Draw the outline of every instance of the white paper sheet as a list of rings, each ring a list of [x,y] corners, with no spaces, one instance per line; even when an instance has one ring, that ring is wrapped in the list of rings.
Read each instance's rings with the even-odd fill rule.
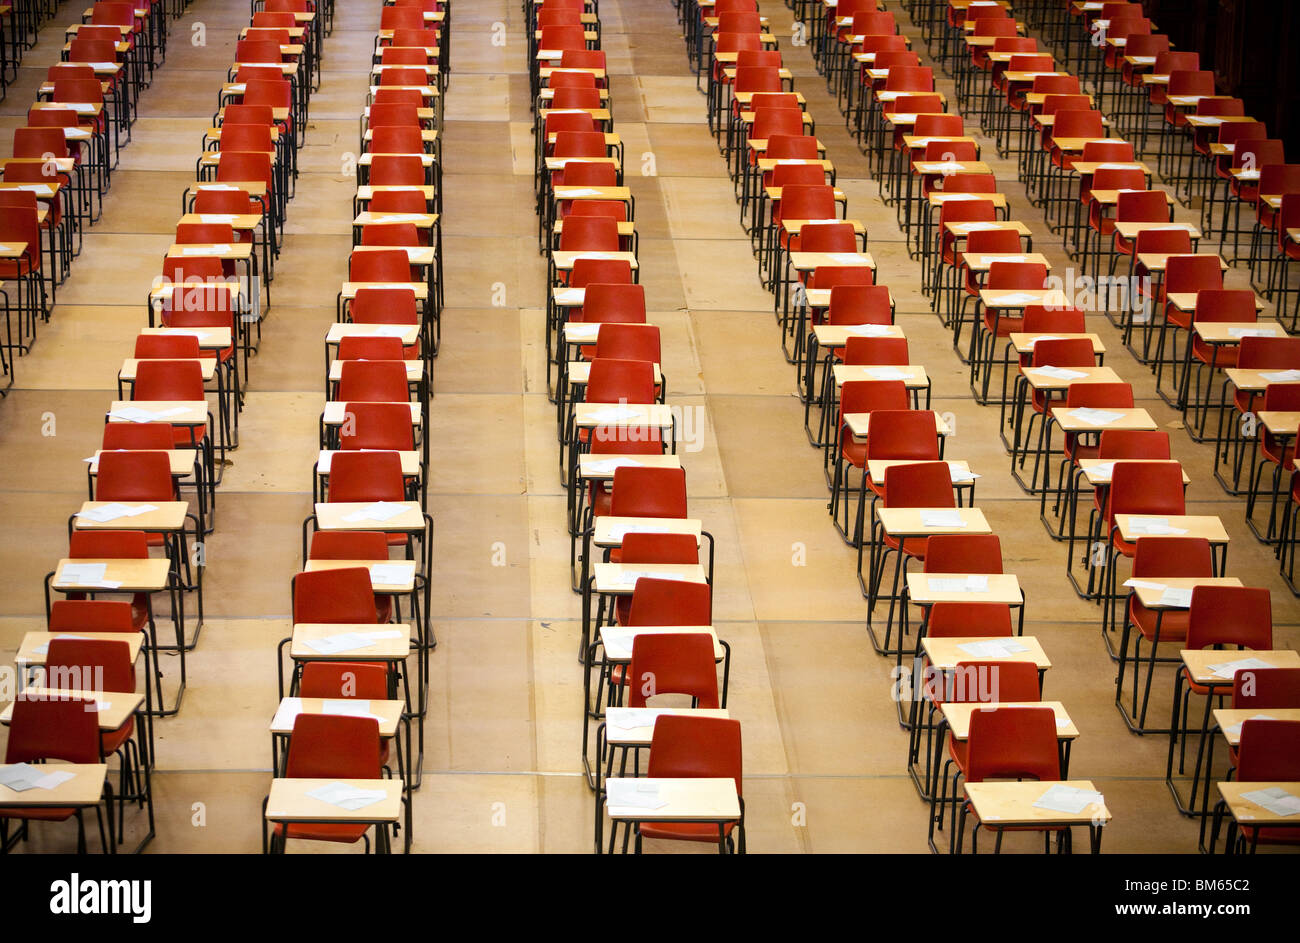
[[[1033,803],[1033,807],[1070,814],[1080,814],[1090,805],[1094,803],[1101,804],[1104,800],[1100,792],[1079,789],[1061,784],[1053,784]]]
[[[639,782],[633,779],[611,779],[606,781],[607,795],[607,805],[611,808],[627,808],[658,809],[668,806],[667,801],[660,798],[658,784]]]
[[[340,782],[333,782],[305,793],[310,797],[349,811],[357,811],[386,799],[386,793],[381,790],[370,790],[362,789]]]

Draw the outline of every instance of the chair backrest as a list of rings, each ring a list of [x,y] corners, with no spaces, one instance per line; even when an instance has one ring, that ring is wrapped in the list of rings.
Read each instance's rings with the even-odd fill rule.
[[[734,780],[738,794],[742,791],[743,766],[740,721],[728,718],[702,717],[685,714],[661,715],[656,718],[647,764],[647,775],[653,777],[687,778],[730,778]]]
[[[891,466],[885,471],[883,505],[888,508],[911,507],[922,507],[951,508],[956,506],[949,467],[946,462],[933,461]],[[870,438],[867,446],[870,451]],[[872,419],[878,414],[872,413]]]
[[[1061,308],[1049,307],[1039,304],[1030,304],[1023,309],[1023,328],[1026,333],[1082,333],[1086,332],[1085,312],[1075,307]],[[973,238],[978,233],[972,233]]]
[[[1109,383],[1076,383],[1069,386],[1066,395],[1066,408],[1077,408],[1081,407],[1131,409],[1135,406],[1131,385],[1123,382],[1111,382]]]
[[[328,502],[401,502],[406,496],[399,455],[393,451],[349,451],[336,452],[331,460],[327,498]]]
[[[662,564],[696,564],[700,562],[698,541],[694,535],[687,533],[676,534],[668,533],[630,532],[624,535],[621,547],[621,559],[623,563]]]
[[[1182,515],[1186,512],[1181,465],[1163,462],[1122,461],[1114,466],[1109,494],[1110,518],[1115,514],[1159,515]]]
[[[1090,367],[1095,365],[1095,357],[1092,340],[1085,338],[1044,338],[1036,341],[1033,348],[1032,364],[1036,367],[1048,366],[1067,367]]]
[[[659,695],[682,694],[691,696],[699,708],[717,709],[719,705],[717,676],[713,638],[706,633],[674,634],[645,633],[634,636],[629,674],[630,682],[628,707],[645,707],[649,698]]]
[[[1207,539],[1187,536],[1152,536],[1142,538],[1137,542],[1133,566],[1133,577],[1210,577],[1214,574],[1212,549]]]
[[[133,620],[131,602],[126,600],[84,599],[61,599],[52,601],[47,622],[47,631],[55,632],[139,633]]]
[[[1262,369],[1271,370],[1300,369],[1300,337],[1243,337],[1240,342],[1237,360],[1237,366],[1244,369]]]
[[[1041,700],[1041,688],[1037,666],[1031,662],[962,661],[952,672],[945,672],[944,687],[939,700],[954,703],[1037,702]]]
[[[843,415],[851,413],[873,413],[878,410],[910,411],[910,398],[903,380],[852,380],[844,383],[841,389],[840,412],[840,422],[843,423]]]
[[[929,463],[939,461],[939,448],[933,412],[907,409],[874,409],[869,414],[866,452],[868,460],[910,460]],[[907,472],[922,476],[927,474],[920,465],[908,465],[898,478],[907,477]],[[951,494],[951,479],[946,462],[943,466]],[[896,490],[895,499],[900,497]],[[918,488],[922,484],[918,478]]]
[[[1242,782],[1276,781],[1291,782],[1300,779],[1300,721],[1248,719],[1242,723],[1237,760],[1237,779]]]
[[[700,626],[712,624],[711,593],[710,584],[642,577],[637,580],[633,591],[627,626]]]
[[[1116,221],[1165,222],[1171,218],[1171,209],[1167,193],[1162,190],[1139,190],[1119,193],[1116,208]]]
[[[172,427],[168,423],[158,422],[134,423],[105,423],[100,447],[107,450],[128,450],[161,451],[171,450],[174,446],[174,435]]]
[[[1234,645],[1254,649],[1271,649],[1273,636],[1270,592],[1264,588],[1200,585],[1193,588],[1188,618],[1187,648],[1197,650],[1214,645]]]
[[[579,216],[571,214],[565,218],[559,241],[559,248],[564,251],[618,251],[620,244],[617,220],[602,216]]]
[[[95,484],[95,497],[97,501],[172,501],[176,495],[170,472],[170,461],[166,451],[142,451],[101,452]]]
[[[47,679],[80,679],[53,683],[49,686],[87,690],[91,689],[109,692],[132,693],[136,690],[136,674],[128,640],[84,639],[57,637],[48,642],[45,669]]]
[[[307,661],[303,663],[298,690],[299,697],[336,699],[341,698],[353,698],[375,700],[388,700],[388,669],[386,665],[370,662]]]
[[[377,616],[370,572],[367,567],[357,567],[298,573],[292,579],[294,624],[376,624]]]
[[[844,364],[849,365],[896,365],[901,366],[911,364],[907,338],[850,336],[843,350]]]
[[[73,531],[69,536],[69,558],[74,559],[144,559],[149,557],[148,535],[141,531]]]
[[[622,360],[601,358],[591,362],[584,399],[588,403],[648,404],[655,402],[655,390],[653,364],[639,360]]]
[[[687,495],[684,469],[623,466],[615,469],[611,491],[610,514],[621,517],[633,517],[683,519],[687,516]]]
[[[1168,432],[1161,430],[1102,430],[1098,447],[1098,459],[1136,459],[1169,460],[1171,456]]]
[[[645,288],[638,284],[615,284],[598,282],[586,284],[583,302],[583,320],[604,322],[617,320],[626,323],[645,323],[646,317]]]
[[[1089,109],[1065,109],[1055,111],[1055,121],[1053,127],[1053,137],[1070,138],[1100,138],[1105,136],[1102,112]]]
[[[1234,675],[1232,705],[1233,709],[1289,709],[1300,708],[1300,668],[1239,669]]]
[[[375,718],[343,715],[300,713],[295,719],[288,750],[285,771],[288,778],[361,779],[379,779],[381,774],[379,724]],[[389,7],[384,11],[400,9]]]
[[[132,398],[138,400],[172,400],[195,401],[204,399],[202,368],[195,360],[147,360],[138,364]]]
[[[349,309],[352,321],[359,324],[377,323],[418,324],[418,312],[414,289],[405,287],[364,287],[358,289]],[[375,252],[353,257],[353,272],[360,274],[383,274],[382,270],[377,272],[370,262],[359,261],[391,254]],[[400,252],[391,255],[404,262],[407,254]],[[380,281],[385,279],[361,279]]]
[[[349,259],[349,277],[351,281],[370,282],[408,283],[412,281],[408,252],[398,248],[361,252],[353,252]]]
[[[14,702],[5,751],[5,763],[20,763],[46,759],[85,764],[99,763],[101,759],[97,712],[91,699],[51,699],[19,698]]]
[[[570,273],[569,286],[573,288],[586,288],[593,284],[622,285],[632,286],[633,278],[630,260],[622,259],[576,258]]]
[[[609,323],[600,328],[597,340],[595,359],[643,360],[652,363],[660,363],[662,358],[659,327],[653,325]]]
[[[1060,764],[1054,711],[1046,707],[1000,707],[992,710],[976,710],[971,716],[967,744],[967,762],[966,777],[968,782],[982,782],[988,779],[1032,779],[1051,781],[1060,779]]]
[[[1202,290],[1197,293],[1193,319],[1198,322],[1227,322],[1248,323],[1257,321],[1257,312],[1254,292],[1248,289],[1227,289],[1211,288]],[[1211,257],[1211,261],[1218,262],[1217,257]]]
[[[882,285],[838,285],[830,288],[830,301],[828,309],[828,321],[833,324],[867,324],[888,325],[893,323],[893,313],[889,288]]]
[[[401,361],[385,360],[374,361],[348,360],[342,363],[340,380],[338,386],[338,399],[345,402],[408,402],[410,398],[408,377],[405,365]]]
[[[926,633],[933,638],[990,637],[1012,637],[1013,627],[1010,608],[1004,604],[975,602],[937,602],[931,608]]]
[[[348,402],[344,423],[340,430],[339,444],[342,449],[389,449],[399,451],[411,451],[414,447],[414,435],[409,405],[398,402]]]
[[[924,569],[925,573],[969,573],[1000,574],[1004,572],[999,538],[995,535],[958,535],[937,535],[928,539]]]

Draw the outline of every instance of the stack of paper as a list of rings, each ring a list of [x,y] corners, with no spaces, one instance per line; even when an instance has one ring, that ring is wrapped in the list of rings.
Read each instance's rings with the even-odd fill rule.
[[[1087,373],[1069,369],[1051,366],[1029,368],[1037,373],[1050,378],[1062,380],[1073,380],[1085,378]]]
[[[594,411],[589,414],[589,419],[598,422],[609,422],[628,419],[633,419],[641,415],[640,411],[629,406],[619,405],[612,405],[602,409]]]
[[[401,515],[406,510],[406,506],[400,502],[390,502],[380,501],[373,503],[366,507],[353,512],[344,517],[345,521],[353,523],[367,521],[386,522]]]
[[[961,643],[957,647],[968,654],[980,658],[995,659],[1029,651],[1029,646],[1012,639],[993,639],[977,642]]]
[[[589,473],[603,475],[612,473],[621,467],[643,467],[643,463],[634,459],[618,457],[587,462],[583,465]]]
[[[957,509],[927,509],[919,511],[922,526],[928,528],[956,528],[965,527],[966,523]]]
[[[1058,783],[1052,785],[1033,803],[1033,807],[1053,811],[1076,815],[1081,813],[1092,804],[1102,805],[1104,801],[1103,795],[1099,792],[1081,789]]]
[[[109,414],[111,418],[137,423],[147,423],[159,421],[171,416],[183,414],[187,411],[184,407],[173,407],[156,410],[148,410],[132,405],[123,405],[111,410]]]
[[[1241,793],[1243,798],[1260,806],[1275,815],[1283,817],[1300,814],[1300,797],[1293,794],[1280,787],[1272,787],[1264,789]]]
[[[24,763],[18,763],[0,767],[0,784],[15,792],[23,792],[35,788],[46,790],[53,790],[59,785],[74,778],[74,772],[58,771],[47,772],[41,768]]]
[[[133,505],[127,505],[119,503],[109,503],[101,506],[80,511],[76,516],[100,523],[104,523],[119,519],[137,516],[158,510],[156,506],[149,504]]]
[[[378,630],[361,632],[346,632],[304,640],[304,644],[323,655],[338,654],[342,652],[373,647],[378,640],[390,638],[400,638],[402,634],[399,630]]]
[[[1182,528],[1175,527],[1170,525],[1167,518],[1145,517],[1133,517],[1129,523],[1129,529],[1132,534],[1142,536],[1156,536],[1185,535],[1188,531]]]
[[[906,372],[892,366],[875,366],[873,367],[868,367],[865,372],[874,379],[881,380],[902,380],[911,379],[914,374],[910,372]]]
[[[33,654],[48,654],[49,646],[49,642],[46,642],[33,646],[31,650]],[[78,639],[85,640],[89,638],[88,636],[67,633],[69,634],[60,633],[57,637],[61,639]]]
[[[612,728],[622,730],[629,730],[647,727],[653,727],[658,717],[672,712],[668,709],[611,707],[606,709],[606,718],[608,725]]]
[[[950,474],[950,478],[953,483],[963,483],[972,482],[980,477],[979,475],[974,473],[954,462],[948,462]]]
[[[369,568],[372,585],[406,585],[412,572],[410,567],[394,563],[387,564],[372,564]]]
[[[382,790],[370,790],[358,788],[341,782],[333,782],[307,792],[307,796],[349,811],[356,811],[384,800],[387,794]]]
[[[1227,726],[1223,728],[1223,733],[1227,735],[1238,736],[1240,735],[1244,721]],[[1277,720],[1271,715],[1261,713],[1252,715],[1249,720]]]
[[[892,333],[890,327],[885,325],[869,324],[860,324],[856,325],[841,325],[846,334],[854,336],[877,337],[883,337],[888,336]]]
[[[1082,422],[1098,426],[1110,424],[1123,418],[1123,414],[1111,411],[1095,409],[1088,407],[1079,407],[1072,410],[1073,417]]]
[[[1192,594],[1192,588],[1182,588],[1166,587],[1156,605],[1172,608],[1186,609],[1190,607]]]
[[[944,577],[931,575],[928,579],[928,587],[933,592],[952,592],[985,593],[989,591],[988,575],[975,574],[966,576]]]
[[[626,808],[659,809],[668,805],[667,801],[661,799],[659,795],[659,787],[657,783],[650,783],[633,779],[611,779],[606,781],[607,795],[607,803],[610,808]]]
[[[1212,674],[1217,677],[1230,680],[1234,678],[1236,672],[1242,670],[1251,670],[1272,669],[1274,665],[1254,657],[1247,657],[1241,659],[1207,666]]]
[[[1261,377],[1269,383],[1282,382],[1291,382],[1300,381],[1300,370],[1294,369],[1289,369],[1284,371],[1262,372]]]

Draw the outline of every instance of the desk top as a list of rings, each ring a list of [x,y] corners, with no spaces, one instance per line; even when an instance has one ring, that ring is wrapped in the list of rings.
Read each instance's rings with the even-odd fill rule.
[[[976,636],[965,638],[936,638],[928,636],[921,640],[922,649],[935,669],[950,670],[964,663],[993,660],[1002,661],[1031,662],[1041,670],[1049,669],[1052,665],[1035,636],[996,637]],[[975,653],[966,648],[983,642],[1016,643],[1021,651],[1008,651],[994,655],[980,654],[977,646]]]
[[[1103,802],[1090,804],[1077,814],[1035,807],[1034,803],[1055,784],[1090,792],[1097,791],[1090,780],[1071,780],[1058,783],[1031,781],[995,781],[964,784],[965,793],[981,821],[987,826],[998,827],[1020,825],[1046,826],[1051,825],[1089,825],[1102,826],[1111,821],[1112,815]]]
[[[675,822],[722,822],[740,819],[739,801],[734,780],[729,778],[647,778],[610,778],[606,780],[607,801],[606,812],[612,820]],[[614,804],[624,788],[641,791],[653,789],[659,800],[666,803],[662,808],[653,809],[637,806]]]
[[[336,624],[297,624],[293,625],[290,655],[294,660],[394,661],[404,659],[410,654],[411,628],[408,624]],[[314,640],[328,640],[333,643],[322,650],[308,643]]]
[[[399,779],[352,780],[328,779],[277,779],[272,780],[265,816],[268,821],[283,822],[375,824],[396,822],[401,818],[404,783]],[[355,788],[385,793],[382,800],[355,811],[351,811],[308,795],[315,790],[340,782]]]
[[[108,771],[108,764],[77,764],[52,763],[39,765],[37,769],[43,774],[60,772],[74,774],[72,778],[50,789],[32,788],[18,792],[0,784],[0,807],[16,808],[29,807],[82,807],[97,805],[102,797]],[[1,769],[14,764],[2,764]]]

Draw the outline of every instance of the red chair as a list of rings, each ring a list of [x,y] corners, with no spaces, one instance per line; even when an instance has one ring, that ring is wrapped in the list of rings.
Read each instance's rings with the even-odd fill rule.
[[[1151,609],[1141,603],[1136,593],[1130,591],[1124,630],[1118,650],[1119,662],[1116,689],[1116,703],[1132,731],[1140,733],[1168,733],[1167,729],[1148,730],[1145,721],[1156,662],[1179,662],[1176,656],[1157,657],[1159,643],[1184,643],[1188,637],[1189,611],[1162,607]],[[1164,537],[1145,537],[1137,541],[1133,566],[1133,579],[1158,582],[1160,578],[1181,578],[1214,577],[1212,548],[1205,538],[1169,536]],[[1127,664],[1130,659],[1128,640],[1131,634],[1133,639],[1131,659],[1133,668],[1132,709],[1125,711],[1121,702]],[[1142,666],[1147,670],[1140,710],[1138,704],[1138,690]],[[1149,642],[1150,650],[1145,659],[1141,650],[1143,641]]]
[[[32,763],[54,760],[80,764],[98,764],[102,762],[96,710],[92,699],[37,699],[19,698],[14,702],[5,752],[5,764]],[[7,848],[21,837],[25,840],[27,823],[34,821],[62,822],[74,817],[77,821],[77,851],[85,854],[86,846],[82,808],[44,807],[0,808],[0,847]],[[109,842],[104,830],[104,820],[101,808],[97,805],[95,811],[103,853],[109,854]],[[8,833],[9,822],[19,823],[20,833],[11,839]]]
[[[1061,772],[1054,711],[1044,707],[1001,707],[994,710],[975,711],[971,716],[967,748],[965,779],[967,783],[979,783],[991,779],[1030,779],[1048,782],[1061,779]],[[1059,827],[1004,827],[988,821],[981,821],[968,800],[962,803],[960,816],[954,834],[954,853],[961,854],[967,817],[976,819],[972,838],[972,851],[977,853],[979,828],[995,831],[995,853],[1000,851],[1004,831],[1043,831],[1045,846],[1055,831],[1060,842],[1069,832]]]
[[[647,776],[667,778],[697,777],[734,779],[739,797],[742,786],[741,730],[739,721],[720,718],[705,718],[686,715],[663,715],[656,718],[647,767]],[[636,825],[636,852],[641,853],[644,839],[717,843],[720,850],[745,852],[744,808],[742,799],[740,819],[720,825],[691,822],[644,822]]]
[[[1258,719],[1248,719],[1242,722],[1237,761],[1236,778],[1241,783],[1293,782],[1300,779],[1300,722]],[[1293,846],[1300,842],[1300,836],[1295,829],[1284,827],[1259,827],[1235,822],[1237,833],[1234,840],[1234,828],[1229,829],[1229,851],[1254,853],[1259,844]],[[1224,805],[1221,801],[1216,807],[1216,834],[1218,819]]]
[[[375,718],[303,713],[297,716],[289,743],[285,772],[286,778],[376,780],[383,776],[378,722]],[[275,822],[271,826],[269,846],[264,826],[264,846],[272,852],[283,852],[289,839],[351,843],[362,840],[369,852],[368,826],[363,824],[303,823]],[[387,7],[386,12],[401,8]],[[387,825],[375,827],[387,829]]]

